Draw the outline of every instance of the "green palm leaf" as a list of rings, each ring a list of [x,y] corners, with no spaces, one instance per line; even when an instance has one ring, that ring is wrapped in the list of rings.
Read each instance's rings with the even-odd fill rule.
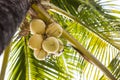
[[[100,61],[107,67],[115,56],[117,55],[119,50],[118,50],[99,37],[87,29],[83,27],[85,26],[80,25],[79,23],[73,22],[70,21],[70,22],[66,19],[64,18],[62,19],[61,16],[54,14],[53,15],[58,18],[59,17],[60,20],[57,21],[60,21],[59,23],[63,24],[63,26],[67,28],[65,29],[74,36],[81,44],[95,56],[96,56],[96,58]],[[82,67],[78,67],[82,69],[80,70],[83,70],[83,74],[84,76],[82,77],[87,76],[86,80],[93,79],[97,80],[101,77],[99,76],[102,76],[102,72],[98,71],[100,70],[98,69],[94,66],[89,63],[86,63],[86,61],[83,61],[83,65],[84,63],[85,65],[84,69],[83,67],[81,68]],[[60,22],[62,21],[64,22]],[[84,78],[82,79],[84,80]],[[99,47],[100,46],[102,47]]]
[[[110,15],[105,13],[104,9],[96,2],[95,1],[91,1],[85,0],[87,1],[77,0],[72,1],[74,0],[68,1],[69,0],[64,0],[64,3],[63,0],[57,0],[59,1],[52,0],[53,3],[61,8],[65,10],[69,13],[77,18],[78,19],[74,21],[76,21],[83,25],[85,27],[89,29],[96,34],[101,37],[108,42],[114,46],[118,49],[120,49],[119,42],[113,39],[117,37],[117,40],[119,40],[119,37],[116,36],[119,34],[118,25],[120,24],[116,25],[114,23],[119,21],[120,19],[120,18],[111,16]],[[113,38],[113,35],[117,35],[115,36]],[[112,21],[110,20],[111,18],[112,20]],[[115,10],[118,11],[120,10]]]
[[[9,64],[7,71],[8,69],[9,76],[5,78],[7,78],[7,80],[26,80],[35,79],[40,80],[44,79],[51,80],[49,79],[53,80],[51,79],[55,80],[58,79],[62,80],[60,79],[65,79],[67,76],[72,77],[72,75],[65,71],[68,71],[66,70],[67,68],[64,63],[64,57],[62,56],[59,58],[55,58],[49,57],[45,59],[47,60],[43,61],[40,61],[36,60],[34,56],[33,55],[33,51],[29,49],[27,45],[27,40],[29,39],[25,38],[21,38],[21,39],[16,40],[18,41],[13,41],[13,45],[11,49],[13,51],[10,54],[9,61],[8,66]]]
[[[102,10],[101,6],[98,6],[98,3],[97,6],[95,4],[95,2],[91,2],[93,6],[91,6],[91,8],[96,7],[100,8],[100,11],[98,8],[97,12],[96,13],[96,9],[90,12],[90,10],[88,13],[88,9],[84,9],[87,7],[88,3],[89,1],[84,2],[75,0],[72,2],[73,1],[69,1],[65,0],[63,4],[63,2],[64,1],[59,0],[58,3],[61,3],[62,5],[58,4],[57,3],[57,1],[55,1],[53,0],[53,3],[58,5],[58,6],[67,11],[71,14],[77,17],[81,16],[80,18],[76,20],[76,18],[73,18],[69,15],[67,15],[63,13],[63,15],[67,16],[67,17],[71,18],[76,21],[83,25],[89,29],[93,32],[96,33],[96,32],[101,34],[97,35],[100,36],[99,39],[100,39],[101,35],[105,35],[106,37],[107,38],[105,39],[105,37],[102,37],[102,39],[107,40],[105,42],[103,41],[98,43],[100,44],[97,44],[98,40],[99,41],[97,38],[96,41],[92,41],[92,39],[89,43],[88,40],[91,38],[89,37],[85,39],[87,40],[83,40],[81,41],[85,41],[86,45],[85,47],[91,43],[96,43],[96,45],[99,45],[97,46],[95,51],[94,47],[96,46],[93,44],[94,46],[92,49],[93,52],[89,51],[92,53],[96,53],[95,56],[98,55],[99,58],[98,58],[104,65],[108,65],[109,64],[111,60],[110,61],[111,56],[114,58],[116,55],[114,55],[114,54],[118,54],[118,51],[120,50],[115,49],[113,50],[114,47],[115,47],[118,48],[119,48],[119,43],[118,44],[116,40],[112,40],[115,38],[109,38],[109,36],[115,34],[113,35],[117,34],[116,35],[120,32],[116,29],[115,30],[112,24],[111,26],[111,30],[106,29],[109,27],[109,22],[112,22],[114,24],[120,19],[118,18],[104,13],[106,12]],[[104,23],[104,24],[99,23],[98,25],[96,25],[97,23],[97,22],[93,20],[95,19],[90,19],[94,21],[92,23],[89,19],[93,17],[94,17],[93,14],[94,11],[94,15],[98,15],[97,13],[99,13],[99,16],[101,16],[102,19],[102,15],[100,14],[104,14],[104,16],[103,17],[108,19],[109,20],[108,23]],[[82,33],[83,29],[81,30],[80,30],[74,26],[70,28],[71,31],[76,30],[76,29],[80,32]],[[57,11],[54,11],[61,15],[62,12],[59,12],[59,10],[56,10],[54,7],[52,10],[52,12],[54,9]],[[77,8],[80,8],[78,7],[82,8],[80,13],[77,13]],[[94,18],[97,18],[99,22],[100,21],[103,22],[107,20],[100,19],[96,17]],[[99,31],[103,29],[97,29],[97,27],[104,27],[105,30],[101,31]],[[77,34],[77,31],[73,32],[71,32],[74,36],[76,35],[80,34],[80,33]],[[89,80],[91,75],[91,73],[88,73],[88,72],[87,70],[86,72],[87,76],[89,74],[89,76],[88,78]],[[89,26],[92,26],[93,24],[94,30],[94,31],[89,28]],[[85,33],[87,34],[82,36],[88,36],[88,35],[92,36],[91,34],[87,33]],[[97,80],[95,77],[97,75],[92,76],[93,78],[90,79],[96,79]],[[101,46],[100,48],[102,47],[103,49],[98,50],[100,49],[98,47],[100,46]],[[77,39],[79,38],[79,40],[81,36],[79,35]],[[106,57],[108,58],[108,62],[106,61]],[[94,70],[92,68],[91,70],[91,71],[88,71],[91,72]],[[85,4],[77,4],[79,3],[85,3]],[[97,73],[94,69],[95,72],[94,74],[98,74]],[[65,21],[64,19],[62,20],[58,20],[61,21]],[[113,46],[109,45],[111,44],[115,46],[113,47]],[[111,41],[114,42],[116,43],[111,43]],[[88,67],[86,68],[91,68],[91,67],[86,66]],[[86,3],[87,5],[86,6],[82,6],[85,5]],[[87,17],[89,15],[91,15],[88,18]],[[116,38],[118,38],[118,42],[119,41],[119,37]],[[102,44],[102,42],[105,43],[106,44]],[[63,5],[66,4],[65,6],[61,6]],[[89,50],[89,47],[86,48]],[[65,22],[61,23],[61,24],[65,24],[63,23]],[[93,40],[95,39],[93,36]],[[74,2],[75,5],[73,5]],[[81,38],[84,39],[84,37]],[[101,55],[102,57],[102,58],[100,57]],[[87,69],[88,70],[90,70],[91,69]],[[69,5],[71,5],[72,3],[72,6]],[[107,25],[106,27],[104,26]],[[112,36],[115,37],[117,36]],[[90,47],[92,46],[91,44]],[[85,14],[86,16],[84,16]],[[85,19],[84,17],[85,17],[86,17]],[[100,24],[100,26],[98,26],[99,25]],[[68,26],[70,26],[69,24]],[[104,34],[105,32],[106,34]],[[113,57],[113,56],[113,55],[115,56]],[[89,6],[90,8],[90,5]],[[74,10],[71,10],[72,9]],[[113,19],[115,20],[112,20]],[[93,23],[94,22],[96,23]],[[86,25],[87,24],[89,25]],[[75,35],[74,34],[75,32]],[[106,35],[107,34],[107,37]],[[108,42],[110,43],[107,43]],[[83,44],[84,46],[84,43]],[[83,17],[82,16],[83,15]]]
[[[119,80],[120,78],[120,59],[119,61],[120,57],[120,53],[118,53],[118,54],[111,62],[108,67],[111,72],[116,76],[117,80]],[[103,76],[102,75],[101,80],[107,79],[105,76]]]
[[[63,29],[67,31],[85,47],[85,49],[92,53],[97,59],[107,67],[108,65],[108,68],[113,75],[118,79],[120,78],[119,52],[120,48],[119,44],[120,40],[120,36],[119,35],[120,31],[119,26],[120,26],[119,21],[120,19],[107,13],[119,13],[119,10],[104,9],[103,6],[107,5],[103,3],[105,3],[105,2],[90,0],[84,0],[86,1],[80,0],[51,0],[52,3],[59,7],[67,12],[69,12],[65,14],[59,11],[55,11],[54,8],[49,11],[49,14],[57,21],[62,25]],[[74,49],[75,48],[69,45],[72,44],[68,42],[63,38],[59,38],[64,41],[64,46],[65,46],[63,54],[59,57],[55,57],[51,55],[51,56],[47,57],[45,61],[37,61],[33,55],[33,51],[32,50],[28,48],[27,44],[28,42],[29,36],[26,37],[20,37],[19,39],[15,37],[15,38],[12,42],[11,53],[10,51],[9,61],[6,74],[6,79],[9,80],[97,80],[101,79],[102,80],[107,79],[105,75],[97,68],[95,66],[88,62],[82,56],[80,56],[78,51]],[[72,16],[66,15],[69,13]]]

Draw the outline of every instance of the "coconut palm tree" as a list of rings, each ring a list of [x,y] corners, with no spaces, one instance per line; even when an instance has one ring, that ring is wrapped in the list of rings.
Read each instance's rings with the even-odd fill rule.
[[[9,32],[10,31],[9,35],[12,36],[15,30],[11,31],[13,30],[11,29],[16,29],[16,26],[20,26],[14,35],[11,41],[9,36],[8,41],[7,41],[3,44],[5,48],[5,45],[9,43],[8,42],[9,40],[10,43],[6,48],[4,52],[4,56],[2,68],[0,78],[2,80],[57,80],[110,80],[108,79],[115,80],[119,80],[120,78],[120,51],[119,53],[120,47],[120,19],[118,16],[114,16],[120,14],[120,5],[114,2],[120,1],[118,0],[113,1],[111,0],[49,0],[33,1],[26,0],[22,0],[18,5],[24,4],[24,6],[18,7],[18,11],[19,10],[20,7],[21,10],[15,13],[13,13],[13,12],[17,11],[17,6],[15,11],[14,10],[13,6],[11,10],[13,10],[12,14],[14,16],[13,14],[17,14],[14,19],[10,18],[14,21],[9,24],[14,24],[12,28],[11,26]],[[43,20],[46,24],[49,24],[53,22],[57,22],[58,23],[62,26],[63,30],[62,36],[59,38],[64,44],[64,50],[60,56],[58,57],[53,56],[55,55],[49,55],[45,60],[41,61],[36,59],[33,54],[33,50],[31,50],[28,46],[28,41],[31,35],[29,32],[29,27],[30,21],[35,18],[39,18]],[[7,17],[8,21],[9,21],[10,17]],[[3,40],[7,39],[7,37],[3,38]],[[25,18],[23,21],[21,20]],[[5,25],[3,25],[3,29]],[[26,13],[28,11],[27,15]],[[16,23],[13,22],[16,21]]]

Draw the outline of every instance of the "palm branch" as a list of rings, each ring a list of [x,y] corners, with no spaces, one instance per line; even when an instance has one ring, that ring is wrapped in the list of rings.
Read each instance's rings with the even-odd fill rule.
[[[61,0],[55,1],[57,0],[51,0],[51,1],[50,5],[42,3],[45,5],[50,6],[50,9],[48,6],[48,11],[51,16],[53,16],[54,20],[55,20],[61,24],[63,28],[64,29],[72,35],[80,44],[88,51],[93,55],[106,67],[108,67],[109,71],[119,80],[120,76],[119,53],[120,48],[119,43],[119,22],[120,18],[107,14],[110,12],[114,13],[118,13],[120,11],[118,10],[104,9],[102,5],[104,5],[103,2],[99,1],[94,1],[84,0],[86,1],[78,0]],[[94,80],[92,79],[97,80],[101,79],[102,80],[107,79],[105,75],[103,75],[102,71],[92,64],[86,61],[86,60],[91,61],[88,59],[83,55],[83,57],[79,55],[79,53],[83,54],[75,47],[71,46],[71,44],[66,41],[62,36],[60,40],[63,40],[65,48],[63,53],[60,57],[56,57],[50,56],[44,61],[37,61],[33,55],[33,51],[28,48],[27,43],[30,35],[26,36],[28,37],[15,37],[13,41],[11,42],[12,44],[11,50],[9,54],[9,60],[7,69],[8,77],[6,77],[6,79],[11,80],[29,80],[33,79],[38,80],[45,80],[43,79],[50,80]]]

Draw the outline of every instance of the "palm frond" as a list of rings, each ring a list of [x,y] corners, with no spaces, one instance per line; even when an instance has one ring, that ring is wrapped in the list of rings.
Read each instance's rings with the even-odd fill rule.
[[[7,70],[10,70],[6,73],[9,74],[5,76],[8,76],[4,78],[10,77],[9,78],[9,80],[13,80],[18,79],[18,80],[22,78],[24,80],[26,79],[26,74],[25,76],[26,71],[25,64],[25,57],[23,49],[24,49],[23,44],[24,46],[23,41],[22,39],[18,39],[18,40],[13,42],[10,54],[8,55],[10,55],[9,59],[8,68]]]
[[[104,65],[108,66],[108,65],[111,61],[118,53],[119,50],[116,49],[116,46],[112,46],[111,44],[108,44],[112,42],[105,40],[107,41],[102,40],[106,38],[99,39],[101,38],[101,36],[99,37],[96,35],[94,35],[98,37],[98,39],[92,36],[95,34],[91,33],[92,34],[88,33],[87,32],[87,31],[90,32],[92,31],[86,30],[88,31],[82,30],[84,29],[79,30],[79,28],[75,26],[77,25],[70,22],[65,20],[67,19],[65,18],[64,17],[61,21],[61,17],[58,17],[57,15],[57,21],[60,21],[58,22],[62,24],[60,25],[63,25],[66,29],[66,27],[69,28],[70,31],[69,31],[72,35],[72,32],[74,37],[78,36],[77,37],[76,39],[79,40],[81,39],[81,42],[86,49],[87,49],[97,57]],[[100,77],[98,79],[98,75],[97,78],[95,74],[97,73],[101,75],[102,74],[98,71],[99,72],[95,71],[98,69],[94,68],[90,64],[86,67],[89,69],[85,69],[86,72],[85,73],[88,77],[88,79],[94,79],[98,80]],[[78,4],[76,0],[76,5],[73,7],[73,4],[71,7],[70,5],[69,1],[64,1],[64,3],[61,1],[62,2],[58,1],[59,3],[64,4],[65,4],[69,3],[66,7],[66,5],[64,6],[60,6],[59,4],[59,6],[67,11],[68,11],[68,13],[72,14],[75,15],[75,14],[72,13],[72,12],[75,12],[74,10],[71,11],[71,10],[73,8],[76,8],[77,3]],[[94,71],[94,76],[91,76],[91,73],[89,73],[88,74],[88,70],[92,70],[90,71],[89,72],[90,72]],[[99,34],[99,32],[103,34],[104,32],[105,31],[100,32],[98,29],[96,32],[98,32]],[[64,23],[68,23],[66,22],[71,23],[71,24],[68,25]],[[114,22],[116,19],[116,21],[120,18],[115,18]],[[111,17],[111,20],[113,16],[112,16],[109,15],[109,17]],[[86,24],[90,22],[87,20],[88,21],[87,23],[83,21]],[[108,23],[106,23],[108,24],[104,23],[109,27]],[[83,3],[83,5],[79,4],[81,6],[85,5]],[[55,14],[51,14],[54,16],[55,18]],[[79,18],[83,20],[86,18],[82,19],[84,18]],[[82,15],[77,15],[77,13],[76,16],[80,16]],[[106,17],[106,16],[105,17],[106,19],[110,20],[107,18]],[[75,20],[72,18],[75,22],[77,20]],[[75,2],[75,1],[71,2],[70,0],[71,3]],[[97,23],[96,24],[94,23],[93,25],[96,25]],[[106,27],[105,30],[108,30]],[[82,41],[85,41],[83,44]],[[106,60],[107,57],[108,63]],[[90,15],[88,14],[86,13],[86,15]],[[100,21],[104,21],[103,19]],[[92,26],[90,25],[86,27]],[[107,32],[111,32],[113,31],[109,31]],[[86,7],[81,8],[83,9]],[[55,5],[57,3],[56,1]],[[61,22],[62,20],[64,22]],[[86,32],[82,33],[84,31]],[[80,31],[81,32],[81,36],[80,33]],[[104,25],[99,25],[102,26]],[[85,30],[84,26],[83,27]],[[88,38],[85,37],[87,36]],[[105,37],[108,38],[110,37]],[[69,5],[69,9],[68,7]],[[89,11],[88,13],[90,13]],[[103,12],[102,14],[104,14]],[[85,15],[84,17],[86,17]],[[96,28],[94,29],[96,30]],[[78,35],[77,33],[78,31]],[[82,39],[81,37],[82,35]],[[67,9],[69,10],[66,10]],[[100,17],[100,14],[99,15]],[[92,16],[93,18],[93,15]],[[71,26],[73,27],[70,27]],[[93,45],[90,45],[91,44]],[[101,56],[103,57],[100,57]]]
[[[12,48],[10,54],[9,61],[7,69],[7,72],[6,79],[9,80],[7,79],[12,80],[21,80],[19,79],[26,80],[36,79],[41,80],[45,79],[52,80],[61,80],[61,79],[63,80],[67,78],[68,77],[69,77],[68,80],[72,78],[73,78],[72,71],[70,74],[68,71],[68,66],[65,65],[67,65],[66,58],[65,60],[64,55],[60,55],[62,56],[58,58],[59,57],[54,57],[50,56],[44,61],[42,61],[36,60],[33,54],[33,51],[32,50],[28,48],[27,43],[28,38],[20,38],[20,39],[13,41]]]
[[[76,22],[72,21],[67,18],[54,13],[51,13],[52,16],[53,14],[55,18],[63,27],[64,28],[71,34],[73,35],[75,39],[76,39],[88,50],[101,62],[107,67],[115,56],[117,55],[119,50],[118,50],[114,47],[102,39],[98,36],[87,29],[83,26]],[[85,76],[82,76],[82,78],[83,80],[86,76],[86,80],[93,79],[98,80],[103,73],[99,71],[100,70],[96,68],[96,67],[85,61],[83,61],[84,66],[86,67],[82,68],[84,67],[79,67],[77,68],[81,68],[82,72],[81,73]],[[73,61],[73,63],[77,62],[75,61],[77,60]],[[78,56],[74,56],[74,58],[76,57]],[[79,66],[81,65],[80,63]],[[71,54],[72,56],[72,53]]]
[[[118,80],[120,79],[120,53],[118,53],[118,54],[111,62],[108,67]]]
[[[102,63],[107,67],[108,65],[108,68],[118,80],[120,78],[119,74],[119,58],[118,53],[120,48],[119,47],[119,35],[118,35],[120,31],[116,28],[119,25],[114,25],[114,23],[119,22],[119,18],[110,15],[105,13],[102,8],[99,0],[95,2],[96,1],[84,0],[86,1],[80,0],[51,0],[54,4],[65,10],[70,14],[78,18],[80,20],[77,20],[73,18],[72,19],[67,16],[57,14],[51,11],[49,12],[53,17],[53,18],[61,24],[63,28],[69,32],[76,39],[89,51]],[[8,80],[32,80],[30,79],[41,80],[45,79],[48,80],[94,80],[98,80],[104,77],[102,72],[97,68],[91,64],[89,63],[80,56],[77,51],[72,48],[73,47],[68,45],[71,43],[65,42],[67,41],[62,38],[61,39],[63,40],[65,47],[63,54],[60,57],[48,56],[45,61],[37,61],[33,55],[33,51],[32,50],[28,48],[27,44],[29,37],[28,35],[27,37],[23,37],[18,39],[13,40],[12,45],[12,50],[10,53],[9,62],[7,70],[8,77],[5,78]],[[116,37],[117,37],[117,43],[115,39],[115,38]],[[113,36],[114,35],[115,35],[117,36]],[[114,66],[112,65],[115,64]]]
[[[110,71],[114,74],[117,80],[119,80],[120,78],[120,53],[118,53],[118,54],[111,62],[108,67]],[[103,76],[102,75],[101,80],[105,80],[106,78],[107,77]]]
[[[119,35],[118,35],[120,31],[119,28],[119,22],[120,18],[111,16],[111,15],[105,13],[105,9],[101,7],[103,6],[99,5],[98,1],[95,2],[94,0],[93,1],[89,0],[91,1],[74,0],[75,1],[70,0],[72,1],[64,0],[65,1],[61,0],[58,1],[52,0],[52,4],[53,3],[57,6],[61,8],[77,18],[78,18],[78,19],[77,23],[78,22],[81,24],[85,27],[89,29],[93,32],[99,36],[103,39],[105,40],[114,46],[118,49],[120,49],[119,42]],[[117,8],[116,12],[119,11]],[[115,25],[116,24],[118,25]]]

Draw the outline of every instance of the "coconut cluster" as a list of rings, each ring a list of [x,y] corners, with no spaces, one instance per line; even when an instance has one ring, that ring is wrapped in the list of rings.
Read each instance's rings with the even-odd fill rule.
[[[62,34],[63,30],[61,26],[57,23],[55,22],[48,25],[46,25],[44,21],[40,19],[33,19],[30,23],[30,31],[32,35],[29,39],[28,43],[29,49],[30,47],[33,51],[34,49],[34,55],[36,59],[41,60],[45,60],[45,59],[48,55],[52,54],[56,56],[60,56],[62,51],[63,51],[64,48],[63,43],[62,41],[58,39]]]

